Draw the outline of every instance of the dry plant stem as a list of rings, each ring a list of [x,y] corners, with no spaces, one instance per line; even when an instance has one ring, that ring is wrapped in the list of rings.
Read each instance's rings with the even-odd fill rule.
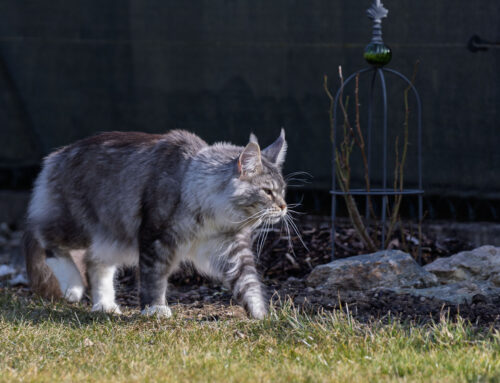
[[[334,121],[333,117],[334,103],[334,98],[330,91],[328,87],[328,78],[325,74],[324,77],[324,85],[323,83],[324,89],[326,94],[329,99],[329,105],[328,112],[329,116],[330,136],[330,140],[333,145],[334,141]]]
[[[395,147],[396,159],[394,183],[394,190],[403,191],[404,175],[404,168],[406,160],[409,140],[409,112],[410,114],[408,99],[408,93],[411,89],[411,86],[414,82],[418,65],[417,61],[413,73],[411,83],[404,91],[404,103],[405,111],[403,127],[404,125],[404,132],[403,151],[399,162],[399,152],[398,147],[399,141],[399,137],[396,137]],[[384,247],[387,247],[396,225],[399,221],[399,212],[403,195],[401,194],[395,196],[394,206],[392,211]],[[421,237],[419,233],[419,241]]]
[[[353,197],[351,194],[345,194],[344,197],[349,216],[352,223],[358,235],[370,252],[371,251],[376,251],[376,247],[373,241],[370,237],[364,225],[363,221]],[[340,181],[339,183],[343,191],[346,192],[345,185],[347,184],[346,175],[342,168],[338,159],[338,153],[337,155],[336,168]]]
[[[367,157],[365,149],[365,144],[363,135],[361,129],[360,119],[359,102],[359,72],[355,79],[355,111],[356,117],[355,121],[356,131],[358,135],[357,143],[359,147],[361,154],[363,162],[364,170],[364,176],[366,191],[370,192],[370,188],[369,170]],[[367,202],[370,214],[373,219],[377,218],[376,217],[371,200],[370,195],[367,195]]]
[[[422,223],[425,218],[427,214],[428,213],[424,213],[421,220],[419,220],[418,225],[418,238],[419,244],[418,243],[417,255],[414,257],[416,258],[420,258],[417,260],[421,263],[422,261],[421,256],[422,238]]]
[[[339,75],[341,83],[341,87],[339,100],[339,104],[344,117],[344,137],[339,149],[335,149],[335,167],[339,180],[340,186],[343,192],[348,193],[350,185],[350,179],[351,171],[349,161],[352,150],[355,143],[360,146],[359,140],[350,124],[347,112],[343,100],[343,88],[344,84],[341,67],[339,67]],[[361,217],[361,215],[352,195],[350,194],[345,194],[344,197],[350,219],[358,235],[369,251],[375,251],[376,247],[374,242],[370,237]],[[326,75],[325,78],[324,86],[330,101],[330,126],[332,130],[332,140],[333,138],[333,129],[334,125],[333,116],[334,99],[328,89]]]
[[[409,118],[408,97],[408,88],[407,88],[404,95],[405,103],[404,138],[402,157],[400,162],[398,159],[398,142],[399,140],[397,136],[396,141],[396,163],[395,172],[394,189],[401,191],[403,190],[404,174],[404,167],[406,159],[408,146],[408,122]],[[395,202],[392,211],[384,247],[387,247],[393,232],[394,228],[399,220],[398,218],[402,199],[402,194],[400,194],[395,196]]]
[[[400,234],[401,238],[401,247],[405,252],[409,253],[409,246],[406,239],[403,226],[402,224],[401,226]],[[410,223],[409,228],[410,234],[412,229],[412,228]]]

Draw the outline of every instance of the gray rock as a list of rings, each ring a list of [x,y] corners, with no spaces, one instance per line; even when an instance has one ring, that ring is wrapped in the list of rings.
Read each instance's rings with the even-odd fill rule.
[[[15,274],[17,270],[11,266],[9,265],[0,265],[0,278],[9,277],[14,274]]]
[[[328,264],[316,267],[307,278],[307,293],[318,293],[332,298],[344,296],[359,299],[368,291],[388,290],[401,294],[409,294],[426,299],[437,299],[447,303],[456,304],[473,303],[479,299],[489,300],[493,296],[500,295],[500,249],[492,246],[484,246],[471,251],[462,252],[447,258],[440,258],[423,268],[416,263],[411,256],[400,251],[389,250],[337,260]]]
[[[462,281],[448,284],[419,289],[390,289],[397,293],[408,293],[412,295],[417,296],[437,299],[452,304],[471,304],[476,296],[480,295],[486,299],[489,297],[500,293],[500,288],[491,287],[491,284],[482,282]]]
[[[7,223],[5,222],[1,222],[0,225],[0,235],[1,237],[9,239],[11,236],[12,232]]]
[[[17,286],[21,285],[28,286],[29,283],[28,280],[25,275],[21,274],[17,274],[17,275],[10,279],[8,283],[12,286]]]
[[[498,273],[494,275],[490,278],[491,283],[496,286],[500,287],[500,273]]]
[[[440,258],[429,264],[423,267],[428,271],[436,275],[441,283],[449,283],[468,280],[483,281],[489,281],[495,285],[500,287],[500,247],[487,246],[483,246],[473,250],[461,252],[450,257],[444,258]]]
[[[397,250],[386,250],[370,254],[361,255],[337,260],[327,264],[318,266],[311,272],[307,279],[307,285],[320,290],[370,290],[376,288],[389,287],[408,287],[421,288],[433,286],[437,284],[436,276],[428,272],[418,265],[410,255]]]

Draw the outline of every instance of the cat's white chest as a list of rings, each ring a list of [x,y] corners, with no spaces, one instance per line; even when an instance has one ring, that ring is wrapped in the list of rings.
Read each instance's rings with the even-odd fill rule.
[[[220,231],[216,230],[213,227],[209,226],[202,229],[193,239],[182,246],[178,250],[178,255],[180,259],[191,261],[200,272],[212,275],[216,275],[219,273],[214,268],[217,259],[221,259],[225,257],[229,250],[231,243]]]

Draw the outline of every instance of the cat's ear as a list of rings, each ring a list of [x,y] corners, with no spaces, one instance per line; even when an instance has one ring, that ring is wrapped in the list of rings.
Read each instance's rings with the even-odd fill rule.
[[[261,153],[260,148],[258,144],[254,142],[249,142],[240,155],[238,159],[238,169],[240,176],[251,176],[258,173],[262,170]]]
[[[281,168],[284,162],[287,149],[287,144],[285,140],[285,133],[282,127],[280,135],[276,141],[272,144],[266,148],[261,151],[263,155],[277,166]]]
[[[251,133],[250,135],[249,142],[252,142],[258,145],[258,140],[255,134]]]

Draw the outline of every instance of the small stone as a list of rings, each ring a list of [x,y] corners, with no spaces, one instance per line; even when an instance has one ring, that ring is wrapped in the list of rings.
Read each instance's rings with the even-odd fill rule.
[[[0,265],[0,278],[6,277],[16,273],[16,269],[9,265]]]
[[[29,283],[26,277],[22,274],[19,274],[14,277],[10,279],[8,283],[12,286],[16,286],[23,285],[27,286]]]
[[[302,280],[299,278],[292,276],[287,279],[288,284],[289,283],[300,283]]]
[[[495,286],[500,287],[500,268],[497,268],[496,272],[490,279],[490,280]]]
[[[458,304],[468,303],[468,304],[472,303],[473,296],[482,292],[479,286],[473,283],[464,281],[454,283],[419,289],[411,288],[397,288],[392,291],[398,294],[408,294],[423,298],[432,298],[441,301],[457,305]]]
[[[487,301],[487,297],[485,295],[481,294],[475,294],[472,298],[471,302],[475,304],[480,303],[486,303]]]
[[[297,298],[296,296],[295,302],[300,305],[303,305],[305,303],[306,299],[304,296],[298,296]]]
[[[1,224],[0,222],[0,236],[1,236],[8,239],[11,237],[12,233],[12,232],[9,226],[6,222],[2,222]]]

